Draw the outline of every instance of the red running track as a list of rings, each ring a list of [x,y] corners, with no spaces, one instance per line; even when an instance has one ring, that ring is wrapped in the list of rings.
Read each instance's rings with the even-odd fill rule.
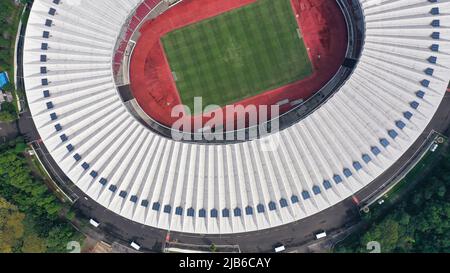
[[[185,0],[155,19],[145,23],[140,30],[141,34],[133,53],[130,68],[130,74],[131,88],[134,96],[142,109],[151,117],[164,125],[170,126],[179,118],[171,116],[172,108],[181,102],[171,71],[160,40],[162,36],[174,30],[243,6],[252,3],[258,0],[229,0],[225,1],[207,0]],[[287,99],[291,101],[308,98],[318,91],[335,75],[344,60],[347,47],[347,28],[344,16],[336,1],[324,0],[291,0],[294,12],[297,18],[314,70],[313,74],[307,78],[274,90],[271,90],[239,102],[234,105],[273,105],[280,101]],[[291,110],[292,106],[286,105],[280,109],[281,113]],[[209,118],[203,117],[204,122]]]

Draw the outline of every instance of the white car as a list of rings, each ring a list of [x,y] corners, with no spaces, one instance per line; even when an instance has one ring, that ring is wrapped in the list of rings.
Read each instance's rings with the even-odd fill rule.
[[[326,237],[327,235],[328,234],[324,231],[320,231],[322,232],[319,232],[315,234],[316,240],[318,240]]]
[[[430,150],[431,152],[435,152],[437,149],[438,148],[438,144],[435,144],[431,146]]]
[[[99,228],[100,223],[94,220],[95,219],[90,219],[89,223],[93,226],[97,228],[98,226]]]
[[[133,241],[130,245],[132,248],[139,251],[141,247],[141,246],[134,242]]]
[[[282,246],[279,246],[275,248],[275,252],[277,253],[285,251],[285,246],[281,245]]]

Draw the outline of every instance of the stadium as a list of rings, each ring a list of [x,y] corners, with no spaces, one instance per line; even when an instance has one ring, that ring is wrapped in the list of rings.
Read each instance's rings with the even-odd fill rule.
[[[235,234],[265,230],[297,222],[330,208],[366,188],[396,163],[423,133],[432,120],[446,93],[450,77],[448,1],[430,0],[194,0],[174,1],[152,0],[35,0],[24,37],[23,76],[29,109],[42,143],[62,174],[87,196],[106,209],[134,222],[154,228],[190,234]],[[192,106],[192,99],[197,96],[220,108],[228,104],[249,105],[279,105],[280,114],[270,120],[223,133],[235,135],[242,131],[247,134],[244,140],[194,138],[198,131],[182,132],[188,135],[185,140],[174,140],[172,125],[175,120],[171,113],[174,106],[181,104]],[[251,133],[254,128],[269,127],[276,123],[280,128],[263,135]],[[278,142],[277,149],[269,150],[264,148],[266,142]],[[194,119],[199,115],[194,111],[188,117]]]

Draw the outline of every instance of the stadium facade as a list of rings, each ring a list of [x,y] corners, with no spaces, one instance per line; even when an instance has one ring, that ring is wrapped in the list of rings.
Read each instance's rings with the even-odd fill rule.
[[[359,8],[363,16],[364,30],[357,61],[345,77],[308,111],[303,111],[282,130],[264,137],[237,143],[197,143],[176,141],[140,120],[124,101],[119,91],[120,79],[126,79],[116,61],[125,57],[133,31],[129,32],[130,21],[136,28],[141,22],[136,10],[144,4],[147,14],[154,10],[157,15],[169,7],[167,2],[158,0],[64,0],[35,0],[28,23],[25,39],[23,68],[27,99],[34,122],[43,142],[60,169],[88,196],[109,210],[133,221],[157,228],[187,233],[210,234],[224,234],[254,231],[270,228],[300,220],[333,206],[364,188],[396,162],[412,145],[432,119],[446,92],[450,77],[449,18],[450,2],[441,0],[364,0],[346,1]],[[272,150],[264,148],[267,142],[278,143],[277,148]],[[358,41],[350,35],[349,49]]]

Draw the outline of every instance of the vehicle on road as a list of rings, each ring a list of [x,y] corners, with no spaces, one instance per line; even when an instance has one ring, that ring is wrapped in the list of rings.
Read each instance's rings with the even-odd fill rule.
[[[437,149],[439,145],[436,143],[432,145],[430,149],[431,152],[435,152]]]
[[[130,246],[134,249],[139,251],[141,247],[140,245],[134,242],[131,242]]]
[[[319,240],[326,237],[327,235],[326,231],[320,231],[315,234],[316,240]]]
[[[276,253],[284,252],[286,250],[284,245],[283,245],[279,244],[281,245],[276,246],[274,250]]]
[[[93,226],[97,228],[99,227],[100,223],[93,219],[90,219],[89,223]]]

